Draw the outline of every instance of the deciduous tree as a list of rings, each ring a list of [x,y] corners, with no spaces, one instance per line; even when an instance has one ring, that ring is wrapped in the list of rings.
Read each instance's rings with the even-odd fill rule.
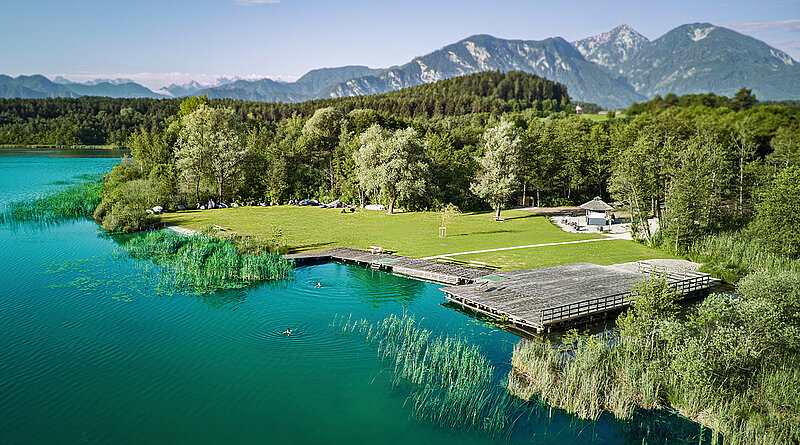
[[[514,126],[510,121],[502,120],[499,124],[486,130],[484,137],[484,156],[479,160],[481,169],[476,180],[471,187],[472,192],[484,199],[496,210],[494,218],[499,218],[503,204],[509,199],[515,190],[517,179],[517,172],[520,166],[520,139],[517,135]]]

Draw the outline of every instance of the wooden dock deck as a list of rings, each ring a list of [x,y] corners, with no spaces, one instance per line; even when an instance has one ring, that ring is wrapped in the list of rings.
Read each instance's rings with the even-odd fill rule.
[[[483,276],[492,274],[493,270],[469,267],[384,253],[372,253],[368,251],[349,248],[336,248],[318,253],[287,255],[287,258],[293,259],[300,265],[317,263],[331,260],[362,265],[373,268],[401,274],[442,284],[459,285],[471,283]]]
[[[687,269],[658,267],[645,261],[604,267],[586,262],[538,269],[502,272],[466,266],[348,248],[336,248],[318,253],[286,255],[301,265],[332,261],[351,263],[448,285],[442,289],[447,300],[500,320],[512,323],[518,327],[540,331],[557,324],[625,308],[631,303],[630,293],[636,284],[647,278],[665,277],[677,295],[682,296],[713,287],[722,282],[706,274]]]
[[[479,278],[472,284],[442,288],[449,300],[497,319],[504,320],[525,328],[532,328],[540,331],[550,326],[627,307],[631,301],[631,291],[636,284],[646,278],[664,277],[677,295],[683,296],[719,285],[721,281],[703,273],[692,271],[662,270],[644,263],[638,272],[628,267],[601,266],[588,263],[576,263],[567,265],[531,270],[495,273]]]

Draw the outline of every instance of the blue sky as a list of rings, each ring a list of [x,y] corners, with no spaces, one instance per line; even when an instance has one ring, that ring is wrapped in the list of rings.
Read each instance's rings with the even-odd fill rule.
[[[623,1],[607,0],[585,1],[554,0],[542,1],[454,1],[412,0],[387,2],[358,0],[347,1],[285,0],[0,0],[0,73],[13,75],[37,73],[80,80],[107,77],[127,77],[154,88],[173,82],[181,83],[193,79],[208,82],[219,76],[267,77],[293,80],[313,68],[354,64],[383,67],[399,64],[469,36],[484,33],[503,38],[540,40],[557,35],[571,41],[604,32],[624,22],[652,40],[679,25],[696,22],[709,22],[754,36],[800,59],[800,0],[719,0]]]

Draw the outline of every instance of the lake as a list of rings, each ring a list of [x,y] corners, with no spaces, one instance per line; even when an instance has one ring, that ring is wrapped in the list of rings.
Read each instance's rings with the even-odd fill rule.
[[[498,386],[508,372],[511,353],[519,338],[447,305],[438,285],[359,267],[333,263],[297,268],[292,280],[262,284],[248,289],[199,296],[181,292],[160,293],[157,269],[148,261],[134,261],[116,253],[124,237],[106,236],[94,222],[86,220],[53,225],[0,225],[0,443],[78,443],[305,444],[309,443],[488,444],[502,441],[473,430],[454,429],[410,418],[409,387],[391,385],[392,370],[378,357],[376,347],[359,335],[343,332],[337,320],[362,318],[377,322],[391,315],[413,315],[422,326],[438,334],[461,337],[479,346],[495,367]],[[669,413],[642,413],[630,421],[618,422],[605,415],[591,423],[535,403],[506,440],[511,443],[608,444],[684,442],[697,444],[700,427]],[[14,200],[28,199],[109,171],[122,154],[86,152],[74,157],[57,153],[0,150],[0,207]],[[295,331],[288,337],[280,334],[288,327]]]

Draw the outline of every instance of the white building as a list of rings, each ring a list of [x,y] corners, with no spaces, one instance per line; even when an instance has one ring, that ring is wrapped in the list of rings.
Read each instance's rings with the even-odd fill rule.
[[[586,225],[604,226],[610,224],[610,220],[608,212],[613,210],[613,207],[602,201],[599,197],[595,197],[594,199],[579,206],[586,211]]]

